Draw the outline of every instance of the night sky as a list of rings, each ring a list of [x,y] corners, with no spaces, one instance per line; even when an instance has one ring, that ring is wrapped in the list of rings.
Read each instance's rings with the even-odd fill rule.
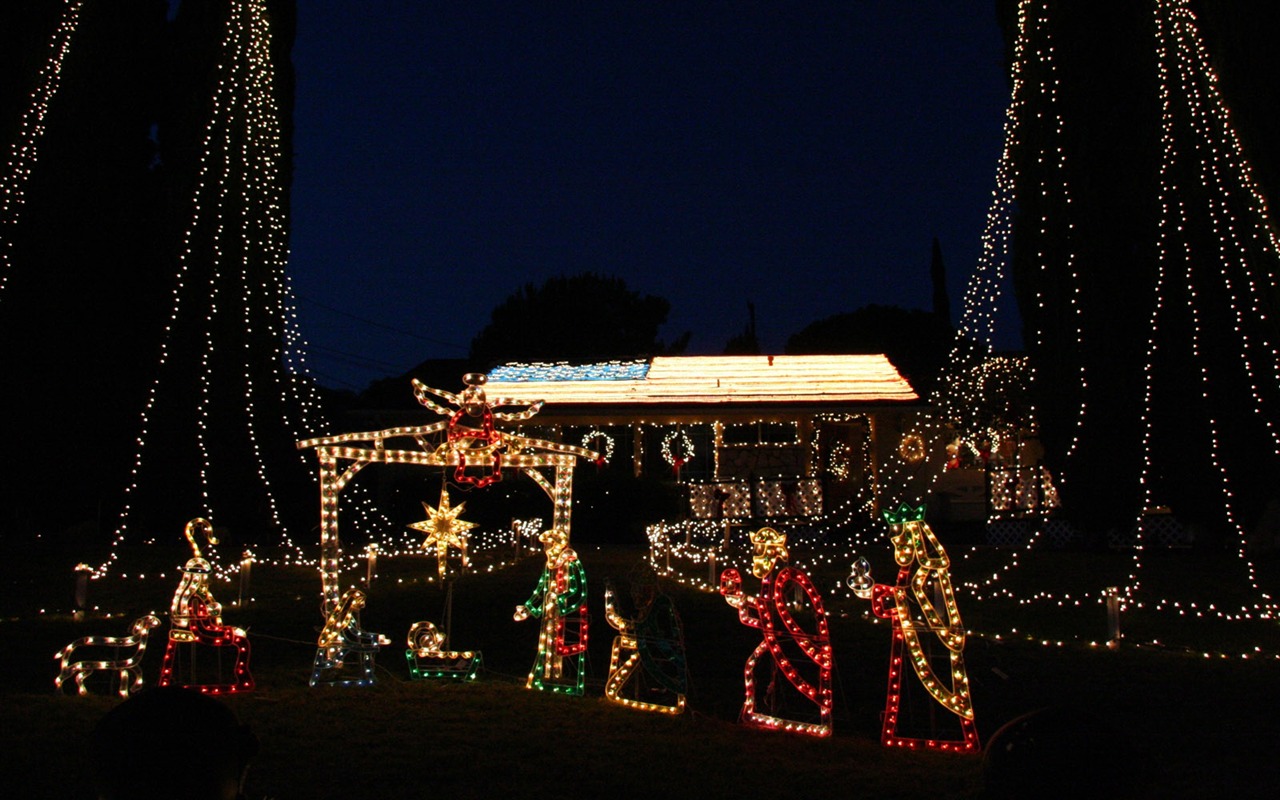
[[[747,324],[747,302],[754,302],[762,347],[780,353],[789,336],[818,319],[873,303],[928,309],[931,241],[941,239],[956,317],[965,280],[976,261],[999,150],[1008,91],[995,4],[986,0],[842,0],[799,4],[710,2],[366,3],[301,0],[294,56],[297,81],[291,272],[314,375],[329,386],[358,390],[375,378],[402,373],[425,359],[462,357],[496,305],[523,284],[588,271],[623,278],[634,291],[666,297],[673,309],[661,336],[668,341],[692,330],[689,353],[716,353]]]

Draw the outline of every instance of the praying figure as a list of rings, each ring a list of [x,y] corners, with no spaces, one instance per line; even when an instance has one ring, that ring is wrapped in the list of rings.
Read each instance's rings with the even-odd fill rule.
[[[606,620],[618,633],[613,642],[605,694],[608,699],[634,709],[673,714],[683,713],[685,707],[688,682],[682,623],[671,599],[659,590],[657,574],[646,563],[633,573],[630,585],[635,614],[633,618],[626,618],[616,610],[614,586],[607,582],[605,592]]]
[[[963,654],[965,636],[950,579],[948,555],[924,519],[925,506],[913,507],[904,504],[898,511],[887,510],[883,515],[889,524],[895,560],[899,568],[895,585],[877,584],[871,579],[869,563],[859,558],[847,582],[857,596],[871,600],[874,615],[890,621],[893,629],[886,706],[883,716],[882,744],[889,745],[974,753],[980,748]],[[904,661],[908,663],[918,682],[904,686]],[[938,719],[937,705],[952,715]],[[955,721],[950,730],[942,730],[947,719]]]
[[[353,587],[344,592],[336,606],[329,612],[317,642],[317,649],[310,686],[368,686],[375,683],[375,657],[381,646],[390,643],[386,636],[362,629],[359,616],[367,601],[367,595],[362,591]]]
[[[806,574],[788,565],[775,569],[778,563],[789,560],[785,534],[767,527],[749,534],[754,550],[751,573],[762,581],[759,596],[744,595],[740,573],[731,567],[720,576],[720,593],[738,612],[741,623],[761,630],[764,638],[748,658],[744,668],[745,698],[740,717],[743,724],[820,736],[831,736],[833,699],[831,677],[833,662],[827,618],[820,596]]]
[[[532,616],[541,620],[537,655],[526,684],[527,688],[547,689],[580,696],[583,692],[585,676],[582,670],[581,657],[586,650],[588,637],[587,589],[585,572],[575,551],[569,547],[567,532],[556,527],[541,533],[538,540],[543,544],[546,563],[538,582],[529,599],[515,609],[514,620],[522,621]]]

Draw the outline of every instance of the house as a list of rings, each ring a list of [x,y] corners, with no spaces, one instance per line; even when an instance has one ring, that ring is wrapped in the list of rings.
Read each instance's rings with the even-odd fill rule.
[[[883,354],[864,355],[680,356],[590,364],[507,364],[489,371],[486,393],[492,403],[499,398],[545,402],[539,413],[525,425],[541,431],[540,436],[587,447],[601,453],[600,467],[629,468],[635,476],[663,476],[687,487],[690,515],[696,519],[776,521],[819,516],[851,502],[875,515],[879,503],[877,475],[885,464],[922,461],[925,449],[910,427],[922,400]]]

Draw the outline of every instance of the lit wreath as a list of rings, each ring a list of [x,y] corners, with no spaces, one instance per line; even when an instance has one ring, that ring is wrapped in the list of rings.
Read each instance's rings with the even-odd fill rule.
[[[670,465],[678,469],[693,459],[695,455],[694,445],[684,430],[673,430],[666,435],[662,441],[661,450],[664,460]],[[671,444],[678,435],[680,439],[682,453],[678,456],[673,454]]]
[[[924,440],[919,434],[913,433],[907,433],[901,439],[898,451],[902,459],[908,463],[915,464],[924,460],[926,453],[926,446]]]
[[[604,447],[599,463],[604,464],[608,464],[611,460],[614,451],[615,443],[613,438],[607,434],[597,429],[592,429],[583,435],[582,446],[591,449],[597,449],[591,444],[595,439],[602,439]]]

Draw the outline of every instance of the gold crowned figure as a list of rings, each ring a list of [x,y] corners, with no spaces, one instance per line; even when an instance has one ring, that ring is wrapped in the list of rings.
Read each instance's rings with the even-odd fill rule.
[[[973,706],[963,656],[965,637],[949,574],[950,561],[944,549],[924,519],[924,507],[902,506],[899,510],[883,512],[890,529],[898,575],[894,585],[874,584],[865,558],[856,563],[848,582],[857,596],[871,600],[873,613],[892,622],[893,631],[886,708],[883,715],[882,742],[889,745],[975,753],[979,748]],[[939,731],[935,713],[920,714],[924,718],[918,726],[904,714],[904,664],[908,662],[920,686],[933,702],[950,712],[958,723],[958,733]]]

